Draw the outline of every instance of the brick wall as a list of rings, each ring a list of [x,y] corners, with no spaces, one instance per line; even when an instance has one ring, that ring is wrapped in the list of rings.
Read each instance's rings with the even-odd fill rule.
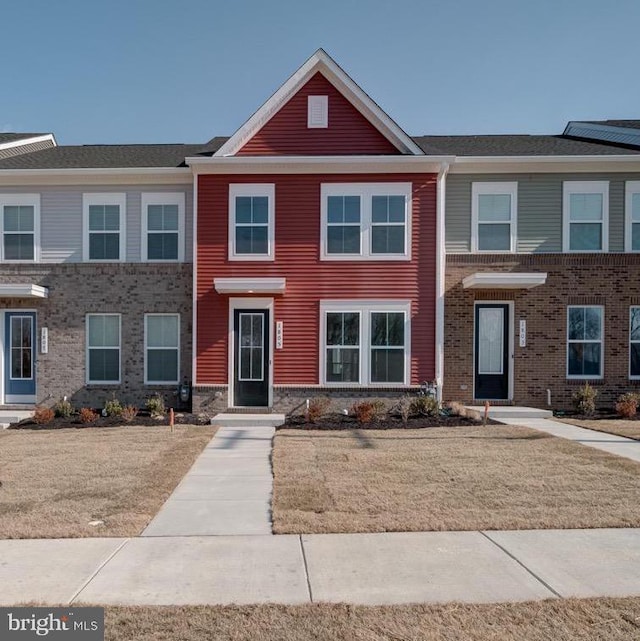
[[[546,254],[542,255],[448,255],[447,260],[445,310],[445,348],[444,399],[449,400],[473,401],[473,356],[474,300],[514,301],[514,321],[511,338],[521,319],[527,320],[527,347],[514,346],[514,403],[537,407],[547,407],[547,388],[551,391],[552,409],[572,409],[571,395],[583,381],[566,380],[567,322],[567,305],[604,305],[604,380],[590,381],[598,390],[597,405],[610,408],[620,393],[640,388],[640,381],[630,381],[628,377],[629,357],[629,306],[640,305],[640,255],[629,254],[583,255]],[[481,271],[500,272],[548,272],[547,284],[528,290],[463,290],[462,280],[466,275]]]

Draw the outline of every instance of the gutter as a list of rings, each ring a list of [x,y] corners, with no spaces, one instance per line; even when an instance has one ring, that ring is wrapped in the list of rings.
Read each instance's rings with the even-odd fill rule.
[[[442,395],[444,371],[444,365],[445,293],[445,272],[446,268],[445,231],[446,180],[450,167],[449,162],[443,162],[437,177],[436,230],[436,242],[437,246],[436,261],[436,294],[435,359],[436,392],[438,401],[442,401]]]

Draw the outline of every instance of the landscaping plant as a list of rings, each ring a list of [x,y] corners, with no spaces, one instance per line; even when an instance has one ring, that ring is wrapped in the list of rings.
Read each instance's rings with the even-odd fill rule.
[[[73,406],[70,401],[69,402],[66,397],[55,404],[54,407],[55,416],[67,419],[73,415],[75,410]]]
[[[158,393],[157,393],[147,399],[146,404],[146,408],[149,412],[152,418],[161,418],[165,416],[166,410],[164,400],[162,396]]]
[[[85,407],[80,410],[79,414],[79,418],[82,423],[87,424],[95,422],[99,417],[98,413],[97,413],[90,408]]]
[[[632,392],[628,392],[621,395],[618,399],[615,405],[616,414],[624,418],[632,418],[637,413],[638,405],[638,395]]]
[[[34,420],[36,424],[43,425],[50,423],[55,418],[55,413],[53,409],[45,407],[36,407],[34,413]]]
[[[395,407],[395,411],[398,413],[401,418],[404,425],[406,426],[411,415],[412,406],[413,400],[411,396],[407,395],[403,395],[399,400]]]
[[[128,423],[132,422],[138,414],[138,408],[132,405],[128,405],[123,407],[120,415],[123,420]]]
[[[412,402],[410,411],[412,415],[437,416],[439,413],[440,408],[438,400],[432,396],[422,395],[414,398]]]
[[[105,403],[104,409],[106,416],[110,416],[119,417],[122,415],[123,409],[122,405],[118,399],[116,398],[114,394],[110,400]]]
[[[584,386],[579,387],[572,397],[576,411],[580,414],[587,416],[595,414],[596,408],[595,399],[598,393],[587,381]]]
[[[309,400],[309,405],[306,413],[306,417],[309,422],[314,423],[322,417],[327,411],[330,404],[330,399],[325,396],[318,396],[320,397],[315,397]]]
[[[351,408],[351,412],[360,424],[366,424],[370,423],[375,419],[380,418],[385,412],[385,406],[383,402],[379,400],[374,401],[363,401],[355,403]]]

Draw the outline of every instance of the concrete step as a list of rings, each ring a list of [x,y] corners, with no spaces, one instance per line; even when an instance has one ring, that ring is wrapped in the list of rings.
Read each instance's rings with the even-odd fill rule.
[[[285,414],[253,414],[219,413],[210,420],[211,424],[220,427],[276,427],[285,423]]]
[[[6,429],[10,424],[15,423],[30,417],[33,416],[33,410],[4,409],[0,409],[0,425],[2,429]]]
[[[490,405],[489,412],[489,417],[498,421],[503,418],[524,420],[538,418],[553,418],[553,412],[549,410],[528,407],[516,406],[496,406]],[[484,406],[480,405],[468,405],[467,408],[478,412],[484,416]]]

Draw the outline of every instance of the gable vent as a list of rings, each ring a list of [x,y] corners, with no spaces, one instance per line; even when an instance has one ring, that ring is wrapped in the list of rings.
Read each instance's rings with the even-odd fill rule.
[[[308,96],[308,128],[328,128],[328,96]]]

